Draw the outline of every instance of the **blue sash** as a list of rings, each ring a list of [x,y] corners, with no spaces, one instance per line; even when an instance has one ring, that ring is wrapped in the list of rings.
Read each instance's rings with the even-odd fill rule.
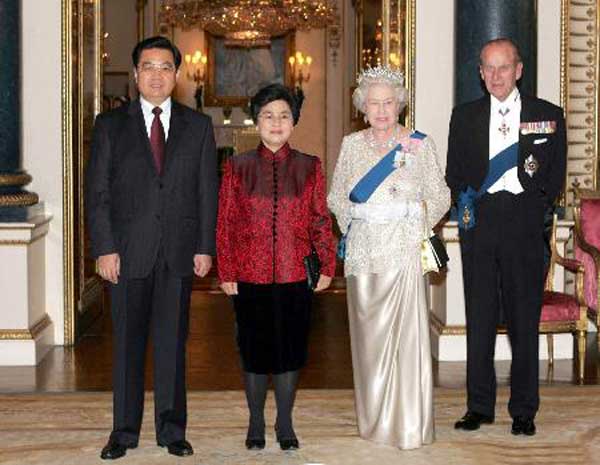
[[[396,169],[394,165],[394,160],[396,152],[402,150],[402,145],[400,143],[387,154],[360,179],[352,190],[349,195],[350,200],[355,203],[365,203],[386,178]],[[409,138],[421,140],[427,136],[416,130]]]
[[[509,170],[517,166],[518,160],[518,143],[514,143],[499,153],[490,160],[488,173],[480,188],[476,191],[470,186],[460,193],[457,202],[457,217],[459,228],[466,230],[470,229],[475,226],[476,222],[475,215],[475,201],[484,195],[491,186],[496,182]]]
[[[365,203],[381,184],[396,168],[394,165],[394,159],[397,152],[402,150],[402,145],[399,144],[389,152],[360,179],[349,194],[349,199],[354,203]],[[337,256],[341,259],[345,258],[346,238],[350,229],[349,225],[347,232],[341,236],[337,250]],[[425,134],[415,130],[410,137],[412,139],[423,140],[426,136]]]

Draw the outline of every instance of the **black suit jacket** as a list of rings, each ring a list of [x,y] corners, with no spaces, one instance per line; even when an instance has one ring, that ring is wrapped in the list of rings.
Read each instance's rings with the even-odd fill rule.
[[[218,187],[214,133],[210,118],[173,101],[162,176],[157,174],[139,99],[117,109],[98,115],[94,127],[91,154],[86,173],[86,211],[92,255],[97,256],[118,252],[121,260],[121,275],[130,278],[146,277],[154,267],[160,246],[170,270],[177,276],[187,276],[193,273],[193,254],[215,255],[215,230]]]
[[[565,180],[566,160],[566,137],[565,122],[562,109],[544,100],[521,94],[522,109],[519,122],[556,121],[556,129],[554,133],[542,134],[519,134],[518,178],[524,190],[539,193],[546,207],[551,205],[559,194]],[[446,176],[447,183],[451,190],[453,201],[469,185],[477,191],[481,186],[489,168],[489,145],[490,97],[488,95],[480,99],[456,107],[453,111],[450,123]],[[533,176],[529,176],[524,169],[525,159],[532,155],[539,162],[539,168]]]

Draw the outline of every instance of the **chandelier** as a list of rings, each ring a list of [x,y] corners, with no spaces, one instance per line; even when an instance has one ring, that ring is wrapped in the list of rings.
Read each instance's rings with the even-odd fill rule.
[[[179,27],[185,30],[193,28],[203,29],[216,36],[225,37],[225,45],[230,46],[253,47],[269,45],[271,37],[279,36],[296,29],[303,30],[323,28],[339,24],[336,0],[168,0],[162,0],[160,5],[159,20],[162,27]]]

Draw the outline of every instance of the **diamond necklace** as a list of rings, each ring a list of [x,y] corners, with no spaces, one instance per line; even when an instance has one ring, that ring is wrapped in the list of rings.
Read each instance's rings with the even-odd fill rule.
[[[382,142],[376,140],[372,127],[367,130],[366,139],[369,146],[376,151],[381,151],[384,149],[389,151],[390,150],[398,145],[400,137],[400,127],[397,125],[391,137],[386,140]]]

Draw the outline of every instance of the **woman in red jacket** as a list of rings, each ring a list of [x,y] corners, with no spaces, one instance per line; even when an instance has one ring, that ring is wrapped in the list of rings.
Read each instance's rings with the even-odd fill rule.
[[[278,83],[262,88],[251,100],[251,109],[261,140],[257,149],[231,157],[226,165],[220,191],[217,231],[217,252],[218,274],[222,290],[233,298],[237,327],[237,341],[240,351],[250,417],[246,443],[247,449],[261,449],[265,447],[264,407],[268,383],[268,375],[272,373],[277,409],[275,427],[277,439],[282,450],[299,448],[299,444],[292,425],[292,411],[299,371],[306,363],[312,292],[308,285],[303,259],[315,250],[322,265],[315,292],[329,287],[335,268],[335,253],[330,216],[326,204],[326,188],[319,158],[296,151],[289,146],[288,140],[299,118],[299,103],[290,90]]]

